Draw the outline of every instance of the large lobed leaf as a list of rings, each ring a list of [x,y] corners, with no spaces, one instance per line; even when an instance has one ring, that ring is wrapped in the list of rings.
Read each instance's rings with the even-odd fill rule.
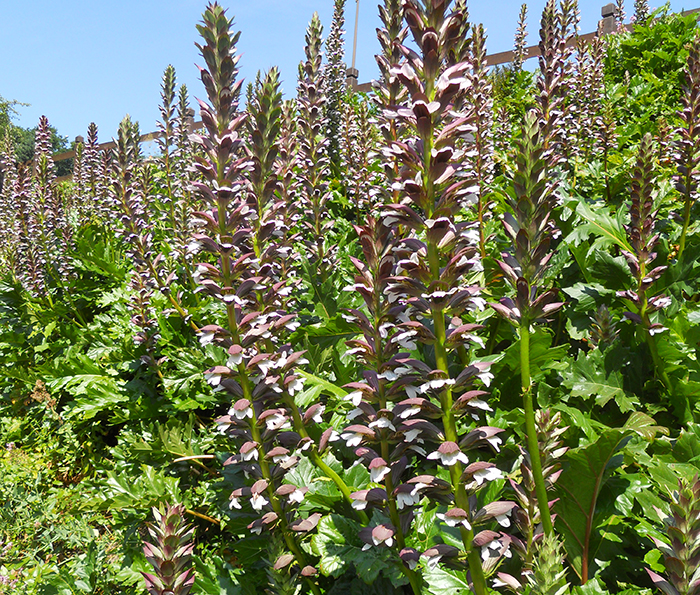
[[[634,433],[650,440],[659,431],[666,430],[657,426],[653,419],[643,413],[637,412],[631,415],[624,427],[609,429],[603,432],[595,442],[586,446],[570,450],[566,456],[568,464],[556,485],[556,492],[559,499],[555,506],[557,529],[563,534],[569,562],[584,584],[587,580],[589,567],[598,540],[597,529],[595,525],[598,496],[612,472],[621,462],[621,457],[615,456]]]

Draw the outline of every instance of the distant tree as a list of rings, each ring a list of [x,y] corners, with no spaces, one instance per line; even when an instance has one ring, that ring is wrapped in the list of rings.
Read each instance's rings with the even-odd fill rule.
[[[12,132],[16,149],[16,155],[19,163],[25,163],[30,161],[34,158],[35,146],[36,127],[30,128],[25,128],[17,126],[12,126]],[[66,136],[59,135],[55,127],[50,126],[51,134],[51,141],[53,152],[57,153],[65,151],[72,147]],[[68,159],[56,163],[56,176],[61,176],[70,174],[72,170],[72,159]]]
[[[0,97],[0,135],[3,137],[8,127],[15,127],[12,123],[13,118],[18,115],[16,108],[18,106],[23,106],[27,105],[14,100],[8,100],[1,96]]]
[[[13,138],[17,163],[25,163],[34,159],[36,127],[28,128],[20,127],[13,123],[14,118],[18,115],[17,107],[27,106],[27,104],[14,100],[8,100],[0,96],[0,139],[2,139],[9,130]],[[59,135],[55,127],[50,127],[52,135],[51,140],[54,153],[65,151],[72,147],[67,137]],[[73,164],[71,158],[57,163],[56,168],[57,176],[67,175],[71,173]],[[0,171],[0,181],[3,176]]]

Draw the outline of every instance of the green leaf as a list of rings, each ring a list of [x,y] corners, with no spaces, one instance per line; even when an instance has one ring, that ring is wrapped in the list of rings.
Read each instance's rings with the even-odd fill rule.
[[[306,407],[313,403],[318,401],[319,395],[324,394],[329,395],[341,400],[349,393],[346,390],[322,378],[304,371],[298,369],[297,373],[305,379],[305,389],[296,394],[295,401],[299,407]]]
[[[598,439],[601,433],[607,429],[607,426],[593,419],[579,408],[569,406],[561,403],[553,406],[553,408],[565,414],[571,421],[573,425],[583,431],[588,441],[593,442]]]
[[[585,585],[579,586],[574,587],[572,591],[573,595],[610,595],[604,584],[596,577],[588,581]]]
[[[329,318],[325,318],[325,312],[316,313],[325,320],[316,324],[301,327],[295,331],[291,338],[293,342],[301,341],[302,337],[307,337],[312,344],[317,344],[324,348],[335,344],[340,341],[350,339],[358,335],[358,329],[347,321],[339,314]],[[318,302],[316,305],[321,306]]]
[[[435,543],[435,538],[440,532],[440,525],[436,518],[438,509],[434,507],[430,509],[424,508],[416,513],[416,518],[414,522],[415,531],[410,537],[410,546],[422,551],[429,549]]]
[[[661,560],[663,556],[662,552],[657,549],[652,549],[645,554],[644,558],[644,562],[655,572],[662,573],[666,570]]]
[[[232,567],[219,556],[215,556],[211,559],[203,559],[198,556],[193,556],[196,572],[196,578],[194,587],[192,591],[192,595],[242,595],[243,591],[232,571]]]
[[[348,470],[343,473],[343,479],[348,486],[350,488],[354,491],[358,491],[364,489],[366,489],[370,481],[370,475],[366,466],[356,461]]]
[[[586,354],[581,352],[576,360],[562,373],[564,386],[570,389],[571,396],[587,399],[594,397],[597,405],[603,407],[613,400],[622,413],[634,411],[640,402],[633,396],[628,394],[623,388],[624,380],[621,371],[613,370],[608,373],[605,366],[604,355],[601,351],[596,349]]]
[[[438,566],[434,568],[426,568],[423,573],[423,577],[428,585],[428,591],[434,595],[470,595],[472,592],[467,580],[464,572],[452,570],[446,570]]]
[[[629,288],[633,282],[629,268],[627,263],[623,256],[614,257],[605,250],[594,249],[589,254],[586,260],[586,266],[589,270],[589,274],[593,276],[597,281],[603,283],[609,290],[621,290]]]
[[[320,572],[326,576],[338,577],[346,571],[350,564],[354,565],[358,574],[367,584],[371,584],[378,577],[380,572],[388,571],[391,565],[388,559],[390,549],[372,547],[366,550],[362,550],[363,544],[359,538],[360,525],[340,515],[330,515],[322,518],[318,525],[316,534],[312,537],[311,544],[313,553],[320,557],[319,566]]]
[[[573,568],[579,577],[587,576],[589,563],[593,552],[592,543],[596,530],[594,522],[598,497],[604,484],[611,471],[618,463],[615,455],[629,436],[631,430],[623,429],[609,429],[600,436],[596,442],[585,447],[570,450],[566,455],[568,464],[556,485],[556,492],[560,499],[555,506],[557,528],[564,537],[568,558]]]
[[[615,245],[629,252],[634,252],[629,244],[621,216],[613,217],[606,206],[599,204],[595,204],[595,210],[582,199],[577,202],[575,210],[584,222],[576,226],[570,235],[566,238],[564,242],[578,244],[590,235],[595,235],[596,239],[593,245],[594,248]],[[569,204],[570,208],[574,206]]]
[[[575,311],[589,314],[593,314],[598,309],[599,305],[609,303],[611,297],[616,293],[612,290],[608,289],[597,283],[576,283],[574,286],[563,289],[564,293],[576,301]]]
[[[535,379],[545,371],[551,369],[565,369],[569,365],[565,361],[569,345],[562,345],[555,347],[551,347],[553,338],[550,333],[538,327],[530,336],[530,343],[529,347],[531,376]],[[496,377],[506,368],[509,372],[508,376],[518,376],[520,372],[520,340],[518,339],[507,348],[502,358],[494,364],[492,371]]]
[[[665,435],[669,435],[669,429],[662,426],[658,426],[652,417],[639,411],[632,413],[623,427],[623,429],[631,431],[636,433],[640,436],[650,441],[654,439],[658,433]]]

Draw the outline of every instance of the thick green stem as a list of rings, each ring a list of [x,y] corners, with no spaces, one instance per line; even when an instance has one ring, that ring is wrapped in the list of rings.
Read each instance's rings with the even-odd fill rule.
[[[343,495],[347,503],[352,506],[353,501],[350,489],[340,476],[324,461],[318,451],[315,445],[311,449],[309,456],[315,465],[329,478],[334,482],[336,486]],[[302,417],[298,409],[291,396],[285,397],[285,403],[292,415],[293,427],[302,438],[308,438],[309,436],[304,425]],[[359,521],[364,524],[368,523],[367,515],[362,511],[355,511]]]
[[[525,319],[520,326],[521,385],[524,405],[527,441],[536,493],[540,512],[540,518],[546,536],[552,535],[553,528],[547,493],[541,464],[535,419],[533,400],[533,393],[530,372],[529,345],[529,324]]]

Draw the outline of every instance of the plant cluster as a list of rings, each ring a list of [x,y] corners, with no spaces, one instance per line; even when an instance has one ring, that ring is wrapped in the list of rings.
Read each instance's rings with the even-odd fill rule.
[[[327,40],[317,14],[308,26],[296,97],[283,100],[277,68],[261,73],[243,90],[234,20],[219,3],[210,3],[198,27],[202,90],[196,126],[187,91],[169,65],[162,78],[158,154],[148,159],[141,150],[139,124],[125,117],[110,150],[100,152],[96,125],[75,149],[72,182],[57,182],[47,118],[38,123],[34,165],[22,164],[10,135],[2,143],[0,355],[7,364],[0,390],[0,592],[207,594],[393,593],[646,594],[657,588],[670,595],[697,593],[700,343],[698,200],[699,37],[694,22],[635,2],[635,26],[586,44],[578,35],[578,7],[574,0],[547,0],[540,22],[540,58],[535,73],[524,68],[527,6],[520,10],[513,67],[488,72],[485,28],[470,21],[464,0],[384,0],[379,7],[379,74],[371,97],[345,90],[342,35],[345,1],[338,0]],[[648,46],[658,42],[673,53],[652,58]]]

